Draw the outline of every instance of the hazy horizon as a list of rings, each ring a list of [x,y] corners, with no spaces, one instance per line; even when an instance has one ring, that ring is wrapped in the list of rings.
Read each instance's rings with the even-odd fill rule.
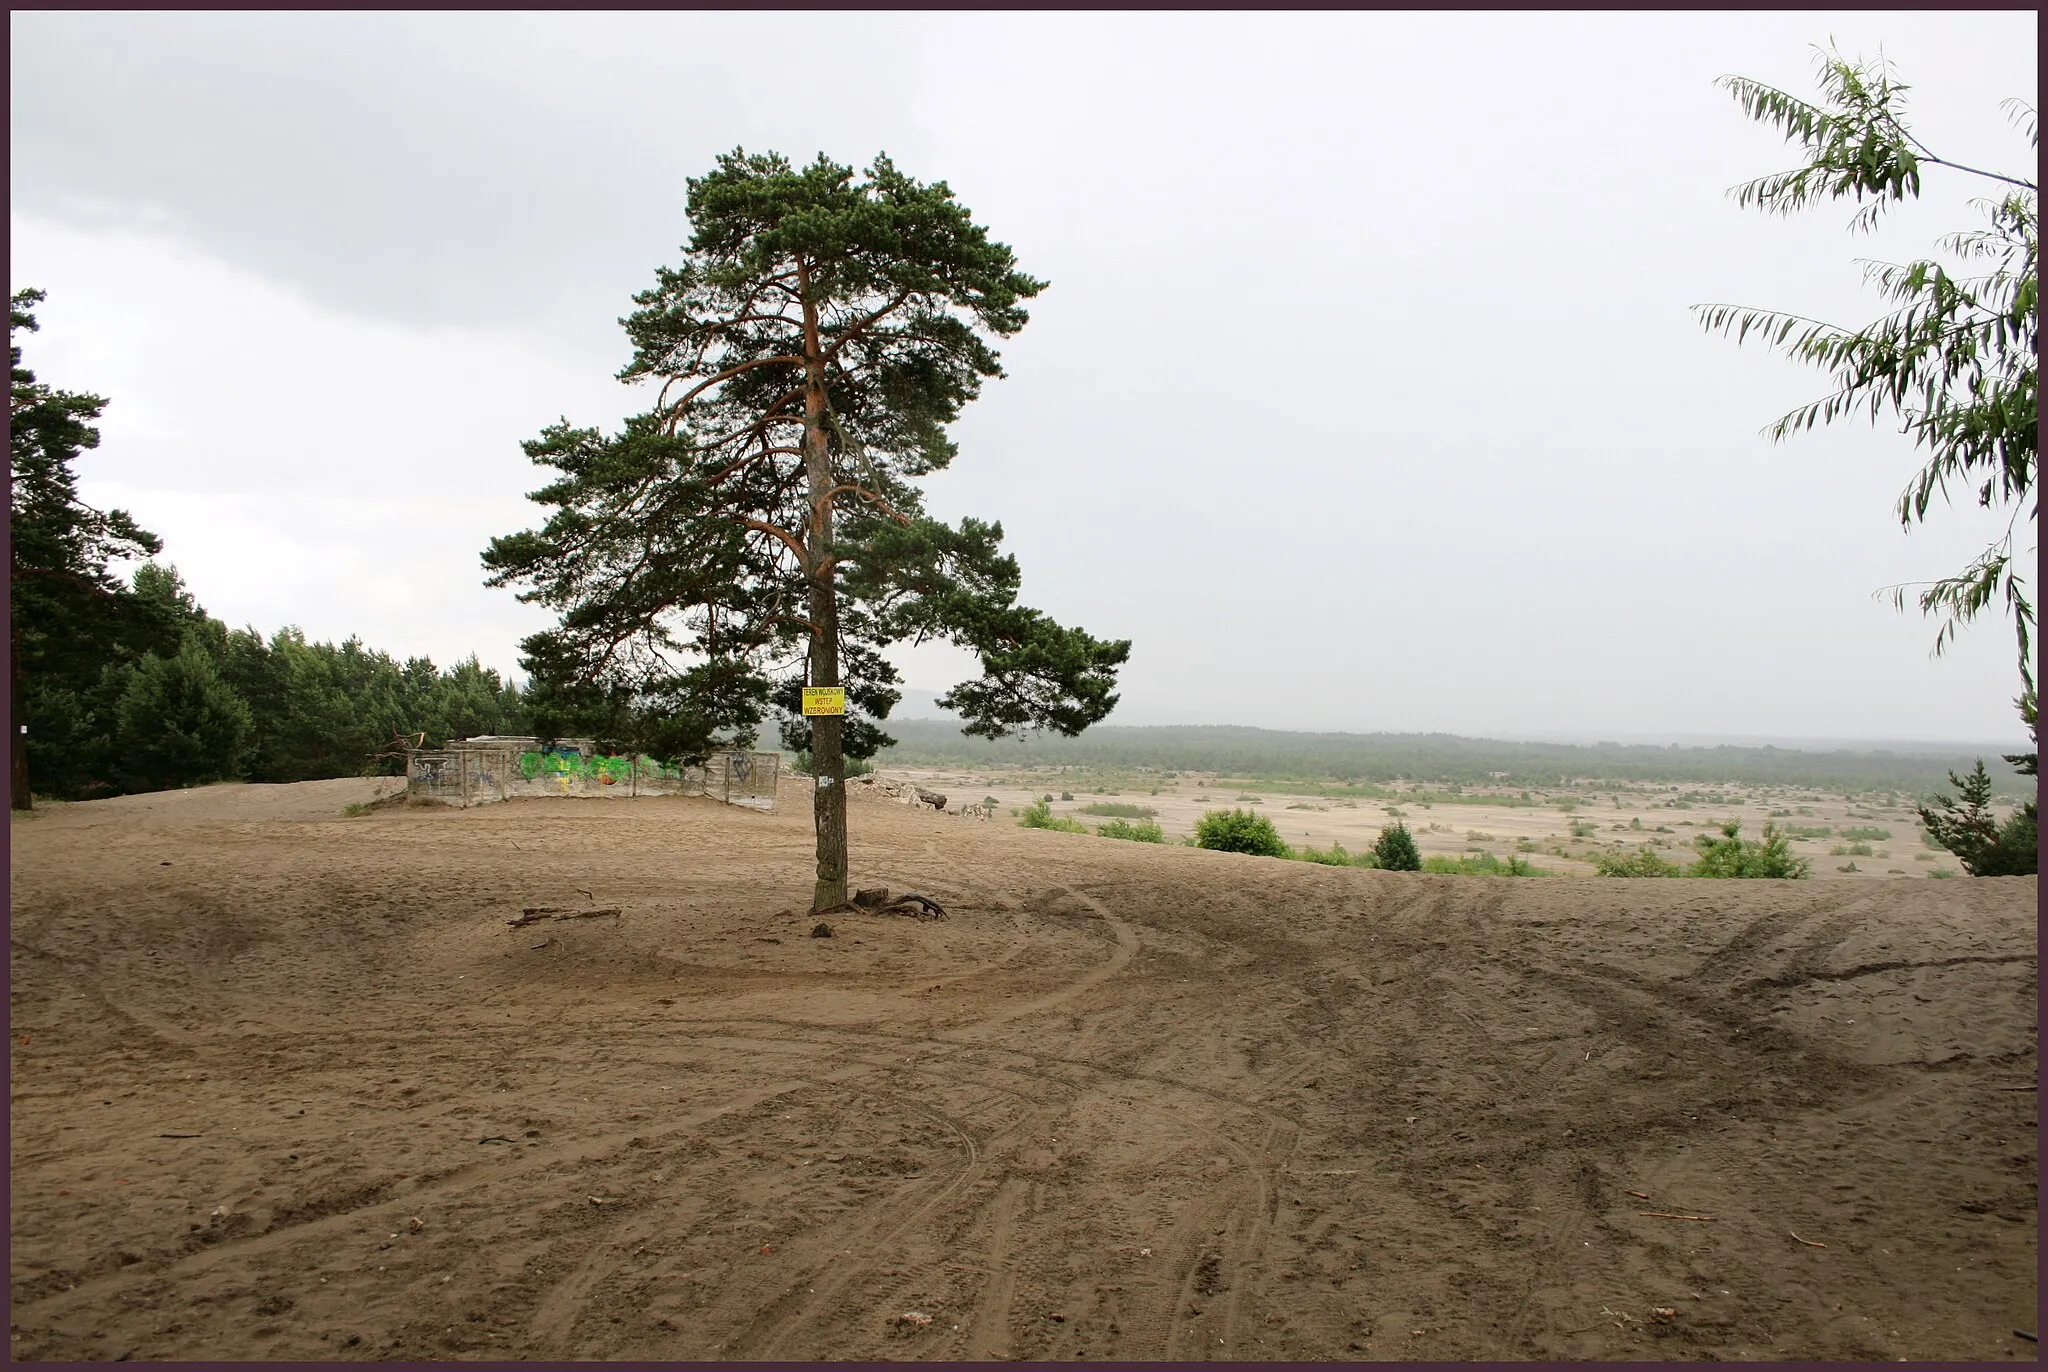
[[[1537,742],[1592,745],[1601,743],[1691,746],[1775,747],[1803,751],[1915,751],[1940,752],[1980,750],[2001,755],[2033,746],[2021,730],[2006,739],[1917,737],[1874,737],[1763,735],[1671,732],[1636,733],[1556,731],[1480,734],[1446,730],[1383,730],[1363,727],[1337,730],[1284,729],[1232,720],[1200,720],[1152,721],[1124,718],[1120,712],[1097,727],[1164,728],[1230,728],[1271,729],[1276,732],[1355,734],[1359,735],[1437,733],[1507,742]],[[891,719],[952,720],[959,717],[936,706],[936,697],[942,693],[908,686],[902,689],[904,698],[892,712]]]
[[[1855,237],[1847,204],[1776,219],[1736,207],[1729,186],[1791,165],[1797,153],[1712,84],[1731,71],[1812,93],[1811,44],[1897,63],[1920,138],[1972,167],[2034,166],[1998,103],[2037,88],[2036,14],[876,14],[807,16],[802,46],[769,14],[11,14],[11,283],[49,291],[24,360],[45,382],[109,396],[102,446],[79,461],[82,496],[157,531],[200,603],[227,622],[516,671],[516,643],[547,616],[481,584],[488,539],[539,522],[521,442],[558,418],[611,427],[648,397],[611,379],[628,354],[617,319],[687,237],[683,183],[735,145],[866,165],[884,150],[911,176],[943,181],[1049,290],[956,430],[961,459],[926,484],[934,514],[999,519],[1022,566],[1025,603],[1134,648],[1111,724],[1191,723],[1531,739],[2023,740],[2011,625],[1994,610],[1933,661],[1934,623],[1874,593],[1960,570],[1994,522],[1966,503],[1904,534],[1891,506],[1923,458],[1889,424],[1843,423],[1774,447],[1759,430],[1828,387],[1820,372],[1701,331],[1688,306],[1727,300],[1859,323],[1881,312],[1856,259],[1920,257],[1977,220],[1972,180],[1929,167],[1923,198]],[[913,687],[943,693],[965,655],[930,646],[893,654]],[[778,96],[755,89],[773,52]]]

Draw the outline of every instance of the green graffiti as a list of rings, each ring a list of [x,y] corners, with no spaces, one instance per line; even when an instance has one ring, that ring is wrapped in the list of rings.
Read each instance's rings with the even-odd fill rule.
[[[613,785],[630,782],[633,775],[633,760],[623,755],[598,756],[562,749],[545,752],[533,751],[522,753],[519,759],[520,773],[529,783],[544,776],[562,781],[565,786],[578,779]]]

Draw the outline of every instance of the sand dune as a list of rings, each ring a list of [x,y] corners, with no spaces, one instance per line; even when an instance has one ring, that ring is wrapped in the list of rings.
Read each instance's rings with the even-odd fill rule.
[[[471,810],[338,814],[375,782],[229,787],[60,807],[13,823],[12,1348],[16,1359],[225,1358],[2029,1359],[2036,1301],[2036,881],[1770,883],[1523,881],[1354,871],[1044,832],[861,800],[853,812],[856,881],[931,894],[951,917],[845,916],[810,938],[808,792],[791,781],[774,816],[693,800],[519,801]],[[617,916],[509,925],[525,906],[618,909]]]

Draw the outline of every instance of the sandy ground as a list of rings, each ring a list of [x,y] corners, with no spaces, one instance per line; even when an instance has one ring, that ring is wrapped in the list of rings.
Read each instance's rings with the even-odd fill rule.
[[[1684,865],[1698,857],[1692,839],[1702,832],[1718,837],[1723,821],[1740,820],[1742,837],[1759,839],[1767,822],[1788,830],[1793,854],[1810,860],[1813,879],[1861,881],[1963,875],[1955,856],[1925,845],[1911,800],[1880,801],[1789,787],[1728,787],[1740,800],[1689,799],[1725,791],[1693,784],[1613,791],[1590,787],[1562,788],[1545,799],[1571,799],[1571,810],[1554,803],[1510,807],[1496,804],[1349,798],[1332,786],[1319,794],[1300,794],[1243,779],[1187,774],[1125,781],[1104,789],[1101,778],[1064,776],[1058,770],[990,772],[892,767],[886,774],[946,794],[949,810],[997,798],[999,820],[1011,821],[1010,811],[1051,794],[1051,811],[1096,828],[1109,817],[1088,810],[1106,803],[1147,807],[1170,838],[1191,835],[1203,813],[1216,809],[1247,809],[1271,818],[1286,842],[1324,849],[1337,842],[1354,854],[1370,848],[1383,827],[1398,819],[1409,826],[1424,856],[1487,852],[1501,858],[1513,853],[1556,874],[1591,875],[1593,850],[1628,853],[1647,843],[1665,860]]]
[[[841,916],[830,939],[809,937],[807,788],[792,781],[773,816],[687,799],[521,801],[463,811],[398,808],[342,819],[370,782],[231,787],[67,806],[14,821],[11,881],[11,1347],[15,1359],[636,1358],[2032,1359],[2036,1302],[2036,885],[2033,879],[1797,883],[1529,881],[1347,870],[1021,829],[860,799],[853,810],[856,878],[938,898],[947,920]],[[529,905],[618,908],[618,916],[507,926]]]

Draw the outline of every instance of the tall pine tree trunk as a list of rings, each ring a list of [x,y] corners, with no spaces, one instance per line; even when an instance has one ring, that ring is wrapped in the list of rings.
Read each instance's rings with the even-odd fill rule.
[[[814,628],[809,660],[809,685],[821,687],[840,686],[836,575],[833,554],[833,479],[824,421],[827,400],[816,306],[806,299],[804,306],[806,369],[805,426],[806,477],[812,504],[808,567],[810,615]],[[841,716],[812,716],[810,726],[816,841],[816,881],[812,908],[817,913],[848,905],[846,806]]]
[[[11,810],[25,811],[33,809],[25,735],[20,721],[24,710],[19,658],[18,634],[13,627],[10,603],[10,709],[7,724],[10,733],[11,753]]]

